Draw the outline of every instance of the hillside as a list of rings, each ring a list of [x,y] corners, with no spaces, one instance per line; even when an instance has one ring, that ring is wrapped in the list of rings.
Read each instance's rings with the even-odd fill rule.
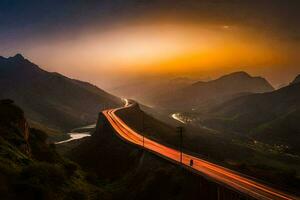
[[[0,103],[0,189],[1,199],[6,200],[22,199],[26,200],[33,199],[42,199],[46,200],[59,199],[96,199],[100,198],[105,199],[106,193],[99,187],[90,183],[88,173],[83,172],[76,164],[64,158],[56,153],[54,146],[46,143],[47,135],[43,132],[36,129],[30,128],[22,110],[18,107],[10,100],[1,100]]]
[[[41,127],[46,127],[55,131],[66,131],[84,125],[95,123],[99,111],[109,107],[109,108],[121,105],[120,99],[111,95],[104,91],[88,83],[68,78],[58,73],[51,73],[43,70],[36,65],[32,63],[21,55],[17,54],[16,56],[8,58],[0,57],[0,98],[8,98],[12,99],[23,108],[30,122],[34,125]]]
[[[253,77],[248,74],[244,72],[238,72],[223,76],[215,80],[210,81],[206,82],[200,81],[176,91],[171,95],[159,97],[156,103],[161,106],[183,110],[192,109],[197,109],[210,106],[212,104],[217,104],[225,101],[229,99],[249,93],[260,93],[272,91],[273,87],[263,78],[259,77]]]
[[[299,142],[300,127],[298,123],[300,119],[300,83],[296,83],[275,91],[262,94],[256,94],[240,97],[227,102],[209,111],[209,117],[204,122],[207,126],[222,130],[232,131],[245,134],[246,135],[250,135],[267,143],[282,145],[287,145],[288,149],[300,153]]]
[[[93,135],[85,139],[69,152],[69,156],[79,164],[77,164],[58,154],[55,146],[46,143],[47,134],[39,130],[30,128],[22,110],[10,100],[0,100],[0,192],[2,200],[26,199],[40,199],[49,200],[56,199],[77,200],[92,200],[97,199],[110,200],[169,199],[217,199],[217,185],[178,166],[155,156],[121,140],[104,120]],[[238,199],[235,193],[224,188],[221,194]],[[104,119],[100,116],[100,121]]]
[[[196,175],[177,165],[159,157],[151,153],[126,142],[119,137],[114,131],[103,114],[100,114],[96,131],[91,137],[86,138],[79,142],[73,141],[79,144],[62,144],[65,146],[74,146],[66,153],[71,159],[79,164],[88,172],[92,172],[101,180],[105,180],[107,187],[112,194],[111,199],[132,200],[147,199],[176,199],[180,200],[187,199],[217,199],[217,184],[210,181],[200,176]],[[155,126],[155,130],[172,131],[175,130],[165,124],[160,123],[153,118],[149,116],[145,120],[147,125],[155,124],[160,126]],[[224,188],[221,193],[228,198],[235,199],[244,199]],[[147,135],[153,137],[157,136],[151,128],[147,128]],[[134,116],[130,121],[138,126]],[[161,140],[165,140],[169,137],[162,134]],[[131,113],[132,114],[139,110],[137,106]],[[128,113],[121,113],[125,115]],[[142,113],[138,112],[137,115]]]

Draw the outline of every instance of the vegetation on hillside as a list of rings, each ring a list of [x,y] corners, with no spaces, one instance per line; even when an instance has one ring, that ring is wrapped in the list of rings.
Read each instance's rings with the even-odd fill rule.
[[[194,199],[195,197],[205,199],[217,199],[217,185],[191,173],[186,170],[131,145],[121,140],[113,133],[113,129],[109,128],[102,132],[97,131],[90,137],[85,139],[71,148],[68,154],[72,161],[63,156],[58,154],[54,145],[47,143],[47,136],[43,131],[29,127],[22,110],[18,107],[10,100],[2,100],[0,103],[0,189],[1,199],[7,200],[16,199],[72,200],[97,199],[123,200],[156,199]],[[224,189],[224,195],[237,196],[232,191]]]
[[[79,142],[75,141],[68,143],[62,145],[67,146],[74,146],[65,154],[84,168],[84,170],[95,173],[94,180],[96,176],[105,185],[104,189],[111,194],[111,198],[117,200],[150,200],[154,199],[163,200],[170,199],[168,200],[176,199],[180,200],[189,199],[217,199],[217,184],[211,182],[182,168],[176,164],[174,164],[151,153],[137,147],[119,138],[104,117],[100,115],[100,121],[101,125],[92,136],[85,139]],[[233,195],[233,192],[225,189],[224,195]],[[168,129],[166,124],[158,127]],[[101,123],[103,119],[104,123]],[[244,199],[242,196],[240,199]]]
[[[98,199],[106,196],[98,186],[94,185],[89,182],[89,175],[81,170],[78,165],[64,158],[57,153],[54,145],[50,145],[46,143],[47,135],[40,130],[29,128],[22,110],[15,105],[11,100],[1,100],[0,103],[0,189],[1,199],[43,199],[47,200],[60,199]]]
[[[297,193],[300,186],[299,168],[300,162],[300,157],[291,155],[285,151],[284,147],[270,145],[254,140],[250,140],[240,135],[234,135],[225,131],[223,132],[192,125],[184,126],[183,147],[184,151],[218,164],[241,172],[266,182],[274,187],[279,187],[283,190],[288,190],[294,193]],[[141,133],[145,133],[147,137],[151,138],[174,148],[179,148],[179,134],[175,128],[159,121],[145,113],[137,107],[134,108],[121,110],[117,113],[123,120],[137,131]]]

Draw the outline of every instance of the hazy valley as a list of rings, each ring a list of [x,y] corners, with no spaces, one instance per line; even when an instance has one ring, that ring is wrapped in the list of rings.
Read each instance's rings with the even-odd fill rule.
[[[300,200],[300,25],[300,0],[166,0],[101,0],[95,1],[67,0],[0,0],[0,200],[253,200]]]

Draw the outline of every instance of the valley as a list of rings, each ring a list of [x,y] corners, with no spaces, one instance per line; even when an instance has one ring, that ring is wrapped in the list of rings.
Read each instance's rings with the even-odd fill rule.
[[[300,200],[300,25],[300,0],[295,0],[126,0],[41,0],[0,0],[0,200]]]
[[[96,174],[82,179],[88,190],[103,190],[103,195],[110,199],[118,199],[125,195],[128,199],[141,197],[150,198],[149,192],[160,188],[148,185],[143,186],[144,193],[132,193],[135,197],[124,194],[124,190],[129,189],[132,183],[140,180],[139,176],[146,174],[161,183],[157,170],[149,170],[146,166],[153,162],[170,176],[174,173],[179,175],[180,179],[190,181],[193,173],[186,174],[175,165],[181,164],[179,149],[183,151],[183,164],[189,169],[191,159],[195,162],[192,171],[200,172],[200,178],[203,185],[210,184],[210,178],[215,182],[229,186],[229,191],[223,191],[222,195],[231,195],[232,191],[239,190],[244,197],[259,198],[256,193],[260,194],[266,199],[274,194],[280,199],[294,199],[293,195],[299,195],[297,189],[300,185],[299,172],[300,158],[298,150],[297,121],[298,117],[299,85],[297,78],[288,86],[275,90],[262,78],[254,78],[247,74],[239,72],[227,75],[207,83],[202,82],[200,88],[209,88],[205,89],[199,89],[192,84],[195,90],[200,90],[199,94],[206,90],[210,90],[209,98],[197,100],[197,106],[189,103],[188,107],[178,104],[170,104],[166,107],[161,104],[157,106],[149,106],[145,103],[140,105],[131,100],[118,98],[90,84],[68,78],[61,75],[46,72],[20,55],[13,57],[3,58],[0,70],[13,78],[14,69],[24,70],[24,76],[16,82],[9,82],[13,79],[0,79],[4,83],[10,84],[10,88],[0,90],[1,97],[7,97],[3,105],[9,106],[14,104],[14,99],[25,107],[25,114],[28,118],[28,125],[34,129],[42,129],[50,138],[42,140],[51,146],[55,144],[54,153],[79,165],[76,173],[87,174]],[[54,109],[53,104],[45,103],[49,100],[40,102],[38,107],[27,100],[42,95],[51,95],[51,100],[64,109]],[[219,94],[220,86],[224,91],[240,82],[248,82],[252,86],[240,88]],[[55,91],[42,93],[50,88],[44,84],[52,80],[52,85],[61,84],[66,85]],[[169,179],[170,187],[179,187],[177,180]],[[187,188],[192,186],[192,182],[177,195],[187,195]],[[198,195],[203,196],[216,194],[214,189],[210,194],[202,190]],[[78,95],[84,97],[84,104],[80,101],[72,99]],[[245,184],[240,182],[250,182],[256,186],[245,185],[241,187],[235,186]],[[107,110],[125,105],[128,109]],[[183,128],[181,141],[178,132],[178,126]],[[140,148],[125,142],[124,138],[139,146],[143,144]],[[152,155],[153,151],[157,155],[162,155],[167,161]],[[166,190],[165,195],[169,197],[176,194]],[[233,183],[227,175],[238,177]],[[197,93],[185,93],[185,98]],[[122,138],[114,136],[115,132],[120,133]],[[77,114],[86,117],[71,118]],[[288,129],[290,137],[284,137]],[[150,152],[145,152],[142,148],[149,148]],[[111,112],[117,111],[118,118]],[[251,81],[260,83],[253,86]],[[19,88],[25,88],[26,94]],[[267,132],[271,132],[273,136],[268,136]],[[146,184],[151,184],[146,180],[142,180]],[[277,191],[286,191],[287,195]],[[32,87],[38,83],[39,88]],[[196,189],[191,195],[196,195]],[[76,106],[82,107],[77,111]],[[122,123],[116,124],[119,119]],[[132,165],[137,166],[131,170]]]

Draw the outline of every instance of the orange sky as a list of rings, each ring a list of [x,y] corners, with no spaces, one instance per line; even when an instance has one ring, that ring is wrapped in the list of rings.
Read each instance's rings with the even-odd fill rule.
[[[46,70],[58,72],[71,77],[91,82],[105,89],[112,88],[129,80],[151,78],[151,76],[173,78],[177,76],[184,77],[190,76],[194,79],[212,79],[224,74],[242,70],[256,76],[264,76],[275,86],[288,83],[300,72],[300,30],[299,25],[300,1],[264,0],[245,0],[241,1],[231,0],[222,1],[194,0],[167,0],[151,1],[131,0],[111,1],[27,1],[15,3],[11,1],[0,3],[0,12],[2,16],[0,35],[0,55],[8,57],[20,53]]]
[[[128,23],[104,29],[84,31],[75,37],[49,38],[49,40],[42,40],[31,44],[21,51],[32,60],[51,71],[57,71],[73,77],[93,82],[105,88],[114,87],[120,78],[125,79],[140,76],[162,75],[204,77],[213,78],[229,72],[244,70],[254,75],[266,76],[274,84],[286,83],[295,76],[293,73],[300,73],[299,68],[290,66],[299,66],[300,61],[296,53],[299,48],[287,41],[279,41],[269,36],[260,33],[247,27],[237,26],[231,26],[227,24],[209,24],[169,22],[147,22],[143,23]],[[289,67],[289,73],[285,74],[284,67]]]

